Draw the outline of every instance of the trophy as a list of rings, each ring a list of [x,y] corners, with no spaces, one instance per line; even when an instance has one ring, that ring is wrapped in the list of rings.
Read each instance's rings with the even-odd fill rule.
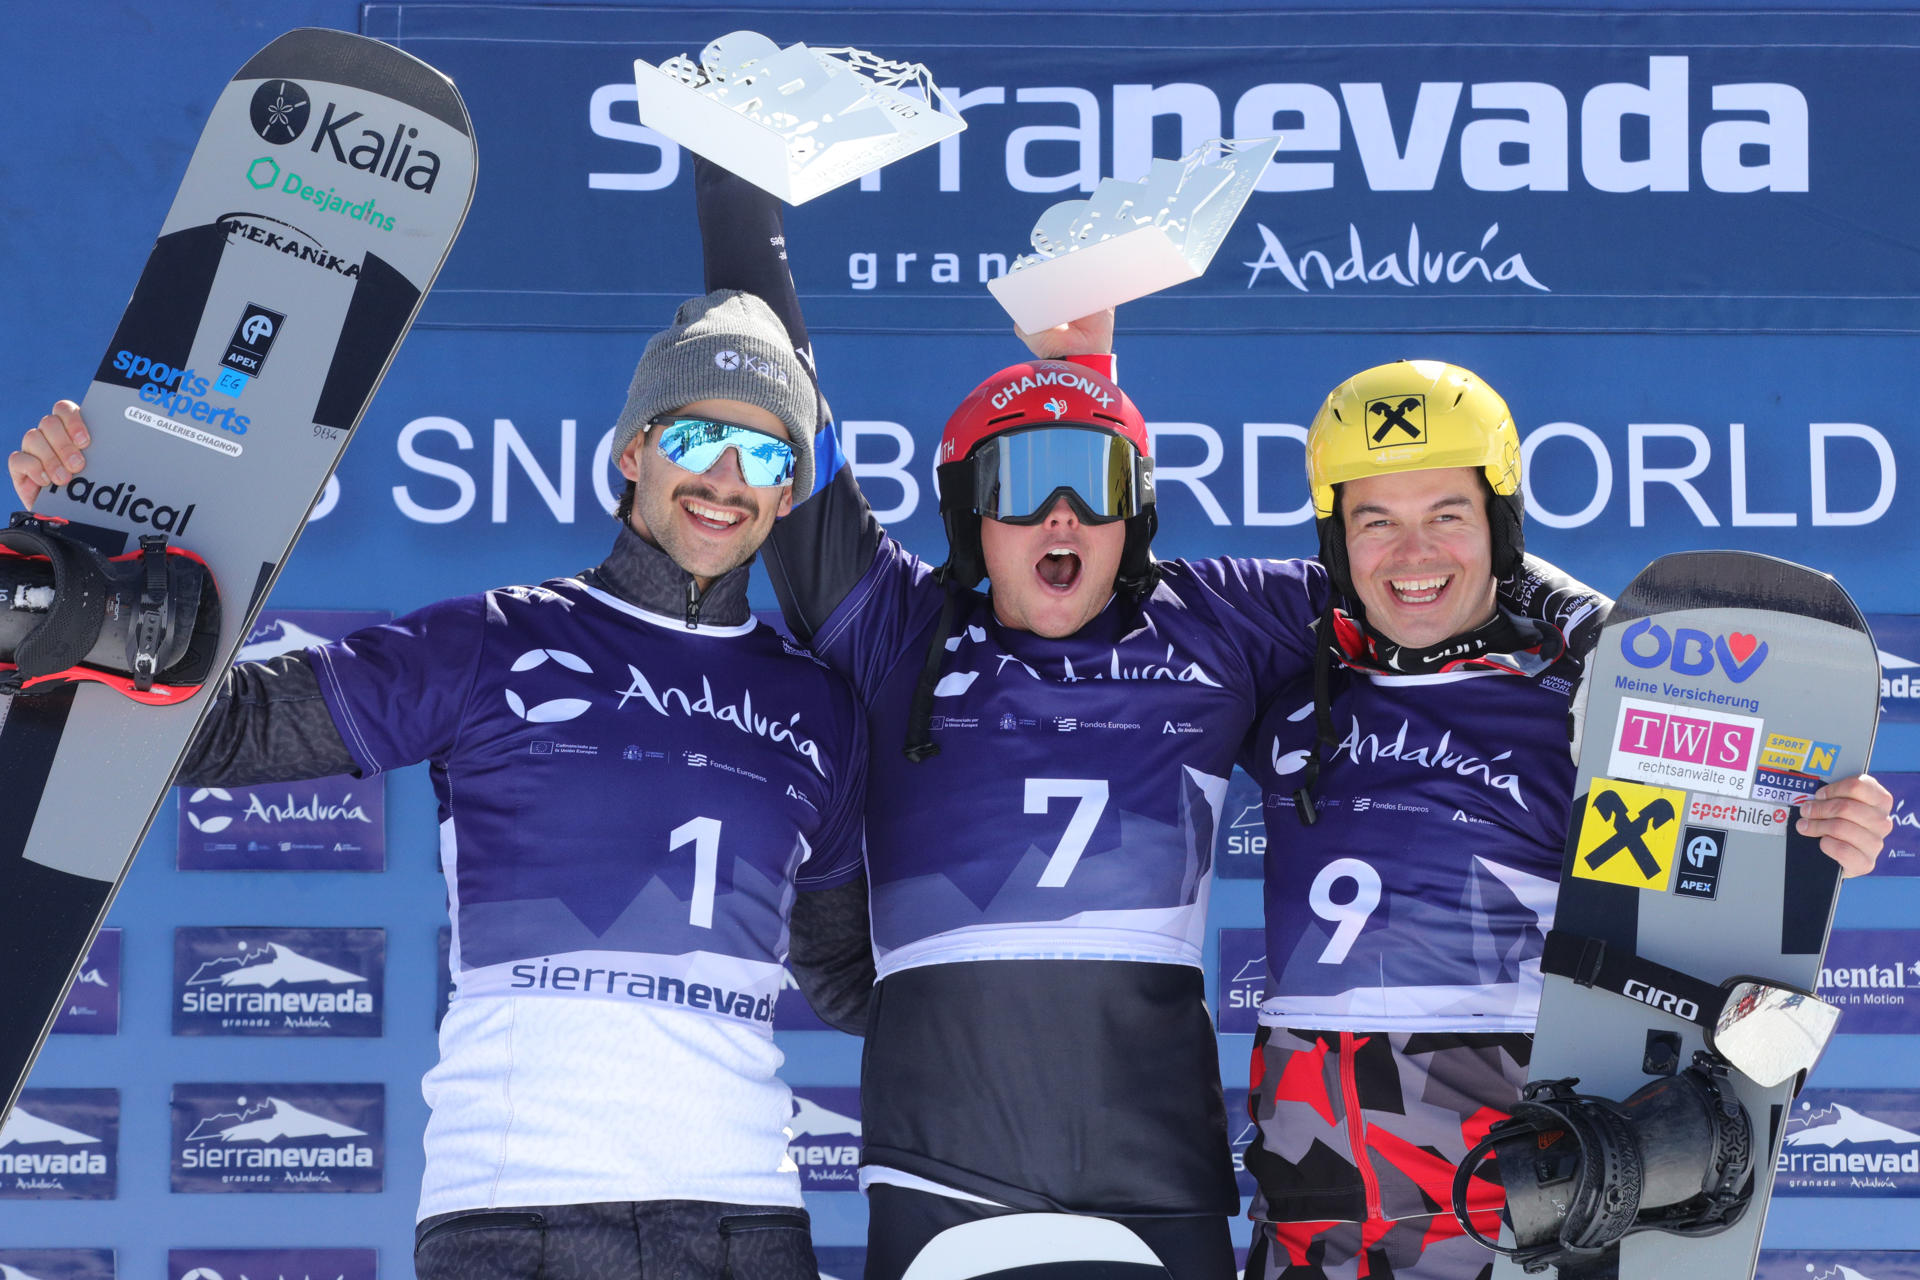
[[[1153,159],[1148,175],[1140,181],[1102,180],[1089,198],[1059,202],[1042,213],[1030,236],[1035,253],[1017,258],[1006,273],[988,282],[989,289],[1023,332],[1034,333],[1201,276],[1280,145],[1280,137],[1245,140],[1215,139],[1177,160]]]
[[[923,65],[888,60],[854,48],[813,49],[798,43],[783,49],[761,34],[739,30],[708,43],[696,62],[681,54],[656,66],[637,59],[634,66],[641,123],[795,206],[952,135],[966,125]]]

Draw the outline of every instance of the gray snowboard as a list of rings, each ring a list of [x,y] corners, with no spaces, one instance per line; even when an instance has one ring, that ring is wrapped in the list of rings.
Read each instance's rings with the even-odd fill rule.
[[[1879,676],[1876,648],[1854,603],[1831,577],[1778,559],[1740,552],[1701,552],[1662,557],[1634,579],[1615,607],[1592,659],[1591,690],[1554,928],[1596,939],[1714,984],[1738,974],[1813,989],[1817,979],[1839,885],[1839,867],[1792,827],[1794,796],[1866,769],[1875,733]],[[1644,1070],[1651,1031],[1678,1034],[1682,1067],[1703,1044],[1699,1028],[1658,1009],[1550,974],[1545,981],[1530,1073],[1533,1080],[1579,1077],[1578,1092],[1622,1100],[1654,1078]],[[1731,1230],[1699,1239],[1645,1231],[1616,1246],[1621,1280],[1738,1280],[1753,1274],[1793,1081],[1765,1089],[1735,1071],[1731,1078],[1753,1121],[1755,1189],[1751,1208]],[[1518,1280],[1522,1269],[1502,1256],[1495,1280]]]
[[[155,531],[206,560],[223,598],[220,672],[240,643],[450,249],[471,203],[476,161],[470,121],[450,80],[392,46],[347,33],[307,28],[275,39],[238,71],[216,102],[149,259],[81,406],[93,438],[84,475],[41,496],[37,513],[71,520],[69,531],[115,556]],[[210,688],[174,705],[142,706],[110,688],[89,684],[0,698],[0,774],[8,803],[0,838],[0,1078],[8,1110],[211,698]]]

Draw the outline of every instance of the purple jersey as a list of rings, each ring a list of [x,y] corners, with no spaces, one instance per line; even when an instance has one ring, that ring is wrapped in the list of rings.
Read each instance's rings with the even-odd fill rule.
[[[1333,676],[1332,719],[1339,746],[1325,756],[1313,795],[1320,817],[1312,827],[1299,823],[1294,802],[1315,733],[1311,682],[1303,682],[1270,706],[1242,762],[1264,791],[1268,846],[1265,880],[1267,986],[1260,1021],[1272,1025],[1338,1030],[1531,1031],[1537,1010],[1541,947],[1552,920],[1575,771],[1565,737],[1573,665],[1563,661],[1532,677],[1486,669],[1409,676],[1339,670]]]
[[[309,651],[335,724],[365,774],[431,759],[454,929],[451,961],[459,996],[537,996],[634,1002],[741,1021],[768,1035],[786,948],[786,918],[795,888],[830,888],[858,874],[865,748],[863,721],[844,682],[763,623],[693,630],[571,579],[450,600]]]
[[[816,635],[815,650],[850,677],[869,711],[871,756],[866,835],[874,945],[880,976],[921,965],[992,959],[1133,960],[1199,965],[1216,829],[1231,767],[1263,693],[1306,668],[1309,626],[1324,588],[1317,570],[1297,561],[1168,562],[1156,591],[1138,609],[1117,599],[1077,633],[1053,640],[999,625],[986,594],[963,599],[935,689],[930,727],[940,753],[917,765],[902,756],[912,700],[943,598],[927,567],[890,539],[882,539],[869,570]]]

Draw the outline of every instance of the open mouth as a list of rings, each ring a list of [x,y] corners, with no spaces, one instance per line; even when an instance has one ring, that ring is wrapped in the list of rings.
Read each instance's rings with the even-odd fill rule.
[[[1063,594],[1071,591],[1077,583],[1082,569],[1082,560],[1074,551],[1064,548],[1055,548],[1044,555],[1035,565],[1036,573],[1047,588]]]
[[[743,513],[691,499],[682,499],[680,505],[696,526],[713,532],[724,533],[743,522],[746,518]]]
[[[1429,604],[1439,599],[1451,580],[1450,576],[1389,580],[1389,585],[1397,602],[1404,605],[1415,606]]]

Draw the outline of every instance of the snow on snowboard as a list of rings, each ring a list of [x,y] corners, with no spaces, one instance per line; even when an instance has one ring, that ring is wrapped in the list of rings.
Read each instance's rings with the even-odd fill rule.
[[[1496,1261],[1495,1280],[1555,1267],[1563,1280],[1736,1280],[1753,1275],[1787,1107],[1830,1033],[1838,1011],[1813,997],[1839,886],[1839,866],[1793,828],[1796,803],[1829,781],[1867,770],[1878,710],[1878,656],[1861,614],[1833,578],[1771,557],[1732,551],[1664,556],[1641,573],[1619,599],[1591,660],[1590,693],[1556,915],[1543,958],[1544,986],[1527,1090],[1513,1115],[1464,1164],[1454,1198],[1489,1204],[1487,1179],[1504,1182],[1509,1220],[1499,1239],[1524,1253]]]
[[[81,405],[93,440],[86,474],[41,496],[35,515],[69,522],[27,523],[5,538],[13,589],[10,643],[48,618],[28,644],[1,655],[0,674],[17,685],[44,651],[61,648],[70,617],[45,584],[58,581],[71,602],[100,591],[110,633],[56,661],[85,682],[48,678],[0,698],[0,778],[5,778],[9,821],[0,826],[0,951],[9,980],[0,996],[0,1074],[10,1111],[61,1001],[212,697],[189,676],[170,686],[167,665],[202,671],[217,685],[444,261],[471,204],[476,161],[470,121],[452,81],[405,52],[355,34],[304,28],[275,39],[239,70],[218,98],[143,272]],[[207,577],[218,592],[196,611],[201,634],[117,672],[110,650],[168,595],[199,592]]]

